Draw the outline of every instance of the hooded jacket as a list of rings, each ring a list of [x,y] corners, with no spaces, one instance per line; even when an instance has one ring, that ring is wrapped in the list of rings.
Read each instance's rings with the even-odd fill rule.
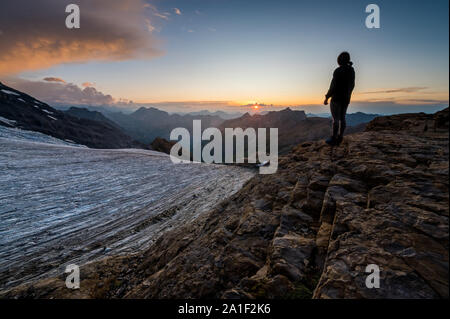
[[[340,66],[334,71],[332,80],[327,94],[326,95],[327,99],[331,97],[332,101],[347,105],[350,103],[351,95],[355,85],[355,72],[352,66],[349,64]]]

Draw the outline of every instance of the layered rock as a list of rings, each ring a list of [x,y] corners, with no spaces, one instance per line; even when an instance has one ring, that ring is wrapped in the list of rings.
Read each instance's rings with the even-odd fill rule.
[[[167,233],[143,254],[128,257],[112,258],[82,267],[81,289],[74,293],[64,287],[63,277],[20,287],[6,293],[2,297],[97,297],[142,298],[442,298],[448,298],[448,215],[449,211],[448,184],[448,109],[432,115],[414,114],[377,118],[368,125],[365,132],[346,136],[340,147],[331,148],[323,142],[307,142],[295,147],[291,153],[280,159],[278,173],[271,175],[259,175],[248,181],[240,191],[191,223]],[[366,266],[376,264],[380,270],[380,288],[369,289],[365,283],[367,277]]]

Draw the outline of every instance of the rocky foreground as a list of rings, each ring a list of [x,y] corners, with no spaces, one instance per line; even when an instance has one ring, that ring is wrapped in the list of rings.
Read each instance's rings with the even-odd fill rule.
[[[124,257],[112,257],[81,267],[81,288],[75,291],[65,288],[64,275],[21,286],[3,293],[3,297],[62,298],[293,298],[448,298],[449,198],[448,178],[449,174],[448,113],[448,109],[432,115],[411,114],[377,118],[368,125],[365,132],[347,136],[340,147],[330,148],[322,142],[308,142],[298,146],[288,155],[280,159],[278,173],[271,175],[258,175],[247,182],[239,192],[190,223],[166,233],[143,253]],[[368,289],[365,284],[366,276],[365,269],[368,264],[377,264],[380,269],[380,288]]]

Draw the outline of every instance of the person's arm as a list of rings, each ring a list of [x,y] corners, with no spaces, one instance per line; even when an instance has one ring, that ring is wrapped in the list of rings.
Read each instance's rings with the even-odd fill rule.
[[[352,69],[349,76],[348,83],[348,105],[350,102],[352,93],[355,86],[355,74],[354,69]]]
[[[351,77],[350,82],[350,94],[351,94],[355,86],[355,71],[352,69]]]
[[[328,91],[326,95],[325,94],[325,99],[324,104],[326,105],[328,104],[328,100],[334,93],[335,88],[336,84],[336,71],[334,71],[332,80]]]

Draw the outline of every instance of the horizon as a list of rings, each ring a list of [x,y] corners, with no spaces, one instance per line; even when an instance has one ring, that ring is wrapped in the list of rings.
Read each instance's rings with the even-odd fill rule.
[[[73,108],[87,109],[89,111],[97,111],[103,113],[108,113],[121,112],[125,114],[130,114],[142,108],[147,109],[155,109],[166,112],[169,114],[175,114],[184,115],[208,112],[212,114],[220,112],[230,115],[237,115],[241,116],[248,112],[251,115],[259,114],[264,115],[270,112],[276,112],[284,110],[288,108],[294,111],[303,111],[308,116],[316,116],[320,117],[324,116],[331,117],[331,113],[327,106],[320,106],[322,109],[317,109],[317,106],[306,107],[302,106],[283,106],[272,108],[260,109],[256,110],[253,108],[228,110],[218,109],[214,109],[210,110],[206,109],[171,111],[154,104],[140,104],[142,105],[137,105],[133,108],[123,108],[107,105],[92,106],[88,105],[53,105],[54,108],[61,110],[66,110]],[[385,112],[368,112],[370,109],[354,107],[347,112],[347,114],[353,114],[362,113],[368,115],[376,115],[385,116],[397,114],[416,113],[421,113],[432,114],[445,109],[448,108],[448,105],[440,105],[436,106],[431,106],[423,111],[421,106],[409,106],[406,108],[394,109],[390,106],[379,106],[377,110],[381,111],[385,110]],[[321,111],[319,112],[311,112],[313,111]]]
[[[78,1],[81,13],[81,29],[67,30],[64,25],[66,1],[42,0],[31,3],[20,0],[5,4],[0,16],[0,80],[7,85],[31,95],[53,106],[108,106],[128,111],[142,107],[154,107],[172,113],[222,110],[229,113],[280,110],[288,107],[314,114],[329,113],[327,106],[321,105],[336,66],[336,56],[342,51],[349,50],[356,72],[356,86],[349,112],[384,114],[419,112],[431,113],[448,106],[448,1],[428,3],[416,1],[378,1],[381,17],[381,29],[367,29],[364,23],[366,1],[344,1],[337,4],[332,1],[282,1],[275,4],[268,1],[249,2],[229,1],[146,1],[142,0],[116,1]],[[337,24],[332,22],[336,15],[345,18]],[[342,34],[346,35],[346,41],[342,41]]]

